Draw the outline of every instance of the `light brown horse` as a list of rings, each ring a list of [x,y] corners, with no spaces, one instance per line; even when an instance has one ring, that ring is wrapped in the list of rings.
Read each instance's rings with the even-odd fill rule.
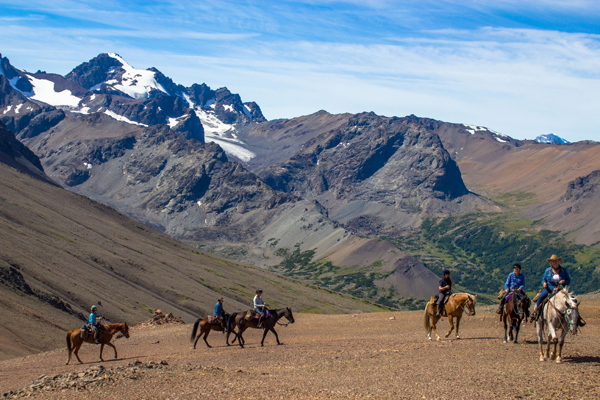
[[[100,351],[100,360],[103,361],[102,354],[104,346],[107,345],[114,349],[115,359],[117,359],[117,351],[115,346],[111,343],[110,343],[113,337],[116,333],[121,332],[126,338],[130,337],[127,323],[122,323],[120,324],[111,324],[103,325],[103,329],[98,338],[101,344]],[[73,352],[81,364],[82,362],[78,355],[79,350],[84,342],[94,344],[95,342],[93,332],[89,332],[85,340],[81,336],[81,329],[67,331],[66,340],[68,352],[68,359],[66,364],[68,365],[70,361]]]
[[[450,335],[454,328],[453,318],[456,317],[456,338],[460,340],[459,333],[459,327],[463,312],[466,306],[469,311],[469,315],[474,316],[475,314],[475,307],[477,295],[474,296],[466,293],[457,293],[451,295],[448,301],[445,305],[445,310],[449,320],[450,326],[450,330],[445,334],[446,339]],[[437,316],[435,312],[435,302],[436,296],[432,296],[425,309],[424,320],[424,326],[428,335],[428,339],[431,340],[431,331],[434,330],[438,341],[440,338],[436,329],[436,324],[441,317]]]

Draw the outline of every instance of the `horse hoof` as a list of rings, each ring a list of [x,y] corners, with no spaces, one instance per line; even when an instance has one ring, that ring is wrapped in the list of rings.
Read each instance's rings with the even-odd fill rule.
[[[437,337],[436,340],[439,341],[440,341],[440,337]]]
[[[545,361],[545,358],[544,357],[540,357],[540,361],[543,362]]]
[[[556,361],[556,363],[561,363],[562,360],[559,358],[557,358]]]
[[[460,337],[458,336],[455,337],[457,338],[455,339],[460,340]]]
[[[503,339],[503,343],[507,343],[507,342],[506,338],[504,341]]]
[[[514,341],[513,344],[515,344],[515,345],[519,343],[516,341]]]

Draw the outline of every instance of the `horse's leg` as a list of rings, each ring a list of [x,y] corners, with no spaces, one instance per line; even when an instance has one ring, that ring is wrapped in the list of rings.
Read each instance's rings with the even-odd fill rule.
[[[205,332],[201,332],[204,333],[203,338],[208,348],[211,348],[207,341],[207,337],[211,329],[210,330],[210,325],[205,325],[209,327],[208,328]]]
[[[503,343],[507,343],[508,339],[508,324],[507,320],[508,318],[506,314],[503,314],[502,317],[504,325],[504,336]]]
[[[436,335],[436,340],[439,341],[440,339],[439,335],[437,331],[436,326],[437,320],[438,322],[440,318],[439,318],[434,315],[432,319],[432,322],[431,327],[435,333]]]
[[[563,329],[561,335],[560,340],[558,344],[558,353],[556,359],[556,363],[560,363],[562,360],[562,349],[564,344],[564,340],[567,333],[567,331]]]
[[[515,331],[514,344],[517,344],[518,342],[518,337],[521,324],[521,319],[517,319],[517,321],[515,325]]]
[[[553,349],[552,354],[551,354],[549,359],[554,360],[556,356],[556,349],[558,340],[557,335],[556,329],[553,325],[549,323],[548,326],[549,334],[549,338],[547,348],[547,358],[549,355],[549,351],[551,343],[552,341]]]
[[[100,353],[100,360],[103,362],[104,361],[102,357],[103,349],[105,344],[103,343],[101,344]]]
[[[245,330],[245,327],[238,327],[238,332],[237,336],[238,340],[238,343],[242,349],[244,346],[245,340],[244,340],[242,335]]]
[[[107,341],[106,345],[112,347],[114,351],[114,358],[117,359],[117,352],[116,348],[112,343],[108,342]]]
[[[79,340],[75,341],[74,342],[74,353],[76,357],[81,364],[83,363],[80,358],[79,359],[78,353],[82,345],[83,341],[79,338]]]
[[[462,316],[462,315],[458,316],[457,315],[456,328],[456,339],[460,339],[459,334],[459,327]]]
[[[67,334],[66,338],[68,353],[68,359],[66,365],[68,365],[70,361],[72,352],[73,350],[73,341],[71,338],[71,333],[70,330]]]
[[[540,361],[545,361],[543,349],[543,331],[544,329],[543,320],[536,322],[536,329],[538,337],[539,351],[540,357]]]
[[[198,341],[202,335],[202,332],[200,332],[197,336],[194,343],[193,348],[194,349],[196,349],[196,345]]]
[[[447,338],[451,333],[454,329],[453,316],[449,314],[448,317],[448,318],[450,325],[450,329],[445,336]]]

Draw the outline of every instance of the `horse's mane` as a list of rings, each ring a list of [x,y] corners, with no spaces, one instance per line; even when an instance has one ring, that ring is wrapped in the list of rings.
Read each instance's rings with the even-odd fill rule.
[[[563,293],[569,300],[576,304],[578,304],[578,300],[575,294],[570,292],[568,287],[563,287],[565,288],[561,289],[559,293]]]

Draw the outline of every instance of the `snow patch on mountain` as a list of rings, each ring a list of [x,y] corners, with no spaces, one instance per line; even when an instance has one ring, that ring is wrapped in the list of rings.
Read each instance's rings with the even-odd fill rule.
[[[120,81],[112,78],[104,83],[136,99],[147,99],[152,90],[158,90],[168,95],[170,94],[155,80],[156,73],[152,71],[135,69],[122,58],[118,55],[114,53],[108,53],[109,56],[118,60],[122,65],[122,67],[125,71],[122,76]]]
[[[71,94],[71,91],[66,89],[60,92],[56,92],[54,89],[55,83],[51,81],[43,79],[38,79],[30,75],[26,75],[28,80],[30,81],[33,87],[33,94],[29,96],[31,98],[53,106],[62,106],[77,107],[79,103],[82,99]]]
[[[148,125],[129,120],[129,119],[123,116],[117,114],[112,111],[108,110],[105,110],[104,113],[105,114],[118,121],[124,122],[135,125],[139,125],[142,126],[147,127]]]
[[[569,141],[551,133],[549,134],[540,135],[533,140],[538,143],[553,144],[566,144],[570,143]]]
[[[244,142],[237,138],[236,131],[233,125],[226,124],[219,120],[213,112],[195,109],[195,112],[202,124],[204,129],[205,142],[214,142],[220,145],[226,153],[230,154],[245,162],[249,161],[257,155],[244,147],[243,148]]]

